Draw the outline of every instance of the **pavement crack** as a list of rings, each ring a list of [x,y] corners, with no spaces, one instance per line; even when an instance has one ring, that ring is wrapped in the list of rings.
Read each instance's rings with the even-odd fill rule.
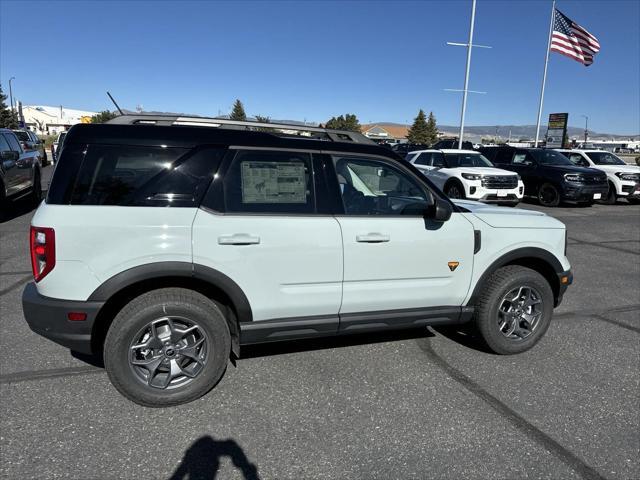
[[[19,383],[27,381],[41,380],[54,378],[92,374],[101,373],[105,373],[105,369],[89,366],[80,366],[76,367],[70,367],[55,369],[34,370],[0,375],[0,384],[8,384]]]
[[[587,480],[606,480],[603,476],[568,449],[528,421],[506,404],[490,393],[469,377],[442,358],[433,349],[429,338],[415,340],[419,347],[436,366],[470,392],[485,402],[502,417],[506,419],[533,441],[541,445],[560,460],[574,470],[583,478]]]

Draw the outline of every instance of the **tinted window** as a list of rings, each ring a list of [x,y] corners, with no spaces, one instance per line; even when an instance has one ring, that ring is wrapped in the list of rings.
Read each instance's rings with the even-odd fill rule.
[[[602,165],[626,165],[625,162],[616,156],[608,152],[587,152],[586,154],[595,164]]]
[[[0,135],[0,151],[2,151],[2,152],[11,150],[4,136],[5,135]]]
[[[533,157],[541,164],[550,165],[565,165],[572,166],[572,164],[567,157],[556,151],[552,150],[547,150],[539,149],[537,150],[531,150],[530,152]]]
[[[89,145],[85,151],[72,150],[68,155],[79,155],[83,157],[69,203],[79,205],[163,206],[197,206],[219,164],[222,153],[220,149],[208,149],[192,152],[182,148],[94,145]],[[68,162],[66,156],[60,160]]]
[[[568,156],[569,160],[575,165],[582,166],[589,166],[588,162],[583,158],[581,154],[576,153],[572,153],[562,152],[564,155]]]
[[[244,212],[286,214],[315,213],[315,207],[313,173],[310,154],[285,151],[238,151],[224,178],[225,212]]]
[[[519,151],[514,154],[513,158],[512,163],[516,165],[523,165],[521,164],[529,165],[533,163],[531,156],[527,154],[528,153],[523,151]]]
[[[445,153],[446,162],[449,168],[464,167],[492,167],[493,165],[484,156],[480,154],[464,153]]]
[[[20,141],[31,141],[31,139],[27,131],[14,131],[15,135],[17,136]]]
[[[413,177],[407,173],[383,161],[355,158],[334,157],[336,171],[345,213],[355,215],[401,215],[406,214],[419,215],[431,203],[431,198]]]
[[[442,153],[437,152],[432,154],[432,165],[435,167],[446,167],[444,156]]]
[[[15,135],[11,134],[6,134],[4,135],[10,147],[13,151],[21,152],[22,150],[19,143],[16,138]]]
[[[494,163],[501,163],[508,164],[512,162],[513,154],[513,150],[507,149],[496,149],[498,153],[495,153],[495,158]]]
[[[417,165],[423,165],[430,166],[432,162],[432,158],[433,154],[429,152],[425,152],[418,155],[420,156],[413,162]]]

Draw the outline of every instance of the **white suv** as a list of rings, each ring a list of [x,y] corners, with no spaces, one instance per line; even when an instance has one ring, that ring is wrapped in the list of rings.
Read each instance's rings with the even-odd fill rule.
[[[220,380],[231,355],[240,356],[244,344],[473,321],[487,345],[496,353],[509,354],[529,350],[544,334],[572,276],[566,253],[566,232],[564,224],[540,212],[512,210],[464,201],[454,204],[411,165],[357,133],[296,126],[197,118],[122,116],[106,124],[73,126],[69,131],[46,198],[32,219],[30,247],[34,280],[23,292],[23,311],[32,330],[75,351],[102,355],[112,384],[129,399],[146,406],[166,406],[187,402],[202,396]]]
[[[609,191],[607,196],[602,201],[602,203],[615,204],[617,198],[625,198],[632,204],[640,204],[640,167],[626,164],[623,160],[608,151],[600,150],[582,150],[556,149],[567,157],[575,165],[583,167],[590,167],[605,172],[609,183]]]
[[[518,174],[513,172],[494,167],[491,162],[478,152],[470,150],[442,149],[444,150],[423,150],[410,152],[405,159],[411,163],[423,173],[450,198],[476,200],[488,203],[497,203],[501,205],[515,206],[522,200],[524,193],[524,185]]]

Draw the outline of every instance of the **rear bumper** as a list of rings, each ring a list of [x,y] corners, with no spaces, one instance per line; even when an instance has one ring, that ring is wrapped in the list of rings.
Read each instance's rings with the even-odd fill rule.
[[[579,202],[593,202],[593,201],[606,198],[608,193],[609,188],[607,184],[601,185],[565,185],[562,194],[562,198],[563,200]],[[594,195],[600,194],[600,198],[594,198]]]
[[[94,322],[100,309],[104,302],[87,302],[56,299],[39,295],[34,282],[27,284],[23,292],[22,298],[23,314],[31,330],[38,334],[70,349],[78,352],[92,354],[91,336]],[[67,319],[68,312],[81,312],[86,313],[86,321],[71,321]]]

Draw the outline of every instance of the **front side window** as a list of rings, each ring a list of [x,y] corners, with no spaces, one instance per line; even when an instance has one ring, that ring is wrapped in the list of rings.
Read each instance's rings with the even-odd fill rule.
[[[231,213],[244,213],[305,214],[315,212],[313,172],[310,154],[297,152],[247,150],[237,152],[224,178],[224,193],[225,211]]]
[[[572,153],[568,155],[569,160],[575,165],[588,167],[589,166],[588,162],[584,159],[583,158],[581,154],[573,153]]]
[[[536,150],[532,150],[531,153],[538,162],[539,163],[545,165],[571,166],[573,165],[566,156],[556,151],[552,150],[547,150],[540,149]]]
[[[417,215],[432,203],[431,195],[409,174],[384,161],[380,160],[351,157],[334,157],[335,168],[345,213],[352,215]]]
[[[192,152],[184,148],[174,148],[116,145],[88,145],[84,151],[74,151],[74,155],[82,156],[81,162],[75,183],[72,188],[69,203],[76,205],[162,206],[192,207],[197,206],[216,170],[222,154],[222,149],[208,149]]]
[[[587,152],[586,154],[595,164],[600,165],[626,165],[625,162],[615,155],[608,152]]]
[[[415,162],[413,164],[427,166],[431,166],[432,162],[432,158],[433,154],[429,152],[424,152],[420,154],[419,155],[419,156]]]

